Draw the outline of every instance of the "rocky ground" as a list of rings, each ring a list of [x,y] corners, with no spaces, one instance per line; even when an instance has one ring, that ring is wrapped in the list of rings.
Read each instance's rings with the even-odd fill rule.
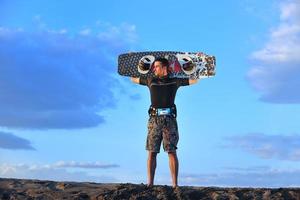
[[[160,185],[149,188],[143,184],[106,184],[87,182],[60,182],[36,180],[12,179],[6,179],[0,178],[0,200],[11,199],[16,199],[20,200],[25,199],[74,199],[113,200],[125,199],[134,200],[151,200],[155,199],[162,200],[174,200],[189,199],[193,200],[202,199],[224,200],[253,199],[259,200],[280,199],[287,199],[300,200],[300,188],[279,188],[275,189],[261,188],[230,188],[208,187],[201,187],[181,186],[175,189],[169,186],[164,186]]]

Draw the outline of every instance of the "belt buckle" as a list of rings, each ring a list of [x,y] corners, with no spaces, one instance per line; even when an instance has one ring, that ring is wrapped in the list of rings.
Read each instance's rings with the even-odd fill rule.
[[[171,113],[171,109],[169,108],[158,108],[157,110],[157,114],[158,116],[163,115],[170,115]]]

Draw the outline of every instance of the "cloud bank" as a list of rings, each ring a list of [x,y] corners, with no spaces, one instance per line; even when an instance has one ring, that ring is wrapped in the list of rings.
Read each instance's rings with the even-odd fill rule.
[[[108,165],[96,163],[86,163],[82,162],[78,165],[75,161],[71,166],[67,164],[73,163],[71,162],[61,161],[56,163],[47,165],[39,165],[17,164],[9,164],[5,163],[0,165],[0,177],[7,178],[11,178],[34,179],[46,180],[61,181],[84,181],[103,182],[101,183],[110,182],[116,182],[118,181],[115,177],[106,175],[91,175],[87,172],[83,170],[90,168],[106,169],[111,168],[117,167],[119,166],[114,164],[112,165]],[[70,167],[81,168],[81,171],[70,171],[66,169]]]
[[[300,187],[299,181],[300,177],[300,170],[284,170],[272,169],[270,168],[266,170],[251,170],[247,169],[241,170],[226,171],[226,172],[212,174],[184,173],[181,175],[179,180],[181,180],[182,184],[187,185],[212,186],[235,187],[269,187],[267,188],[274,187]]]
[[[253,66],[248,72],[247,77],[254,89],[260,93],[260,100],[266,102],[273,103],[292,104],[296,104],[300,103],[300,93],[298,92],[300,85],[300,39],[300,2],[296,0],[292,0],[290,1],[284,1],[280,7],[280,24],[270,32],[269,40],[265,44],[263,48],[252,53],[251,58]]]
[[[52,165],[52,167],[59,168],[84,168],[88,169],[95,168],[103,169],[116,168],[120,167],[119,165],[115,164],[104,164],[100,162],[82,162],[70,161],[68,162],[64,161],[60,161]]]
[[[115,76],[117,72],[117,54],[130,50],[135,38],[135,28],[133,25],[123,24],[118,27],[107,25],[105,30],[94,32],[90,29],[84,29],[75,34],[69,33],[67,29],[57,30],[51,30],[45,27],[32,32],[21,29],[0,28],[0,126],[12,128],[45,129],[67,129],[93,127],[98,125],[104,122],[104,117],[100,112],[106,109],[110,109],[116,106],[117,99],[113,93],[113,89],[121,87]]]
[[[293,161],[300,161],[300,135],[268,135],[261,133],[250,133],[245,135],[239,136],[233,136],[225,138],[225,142],[228,143],[223,146],[229,148],[237,148],[250,153],[258,156],[264,159],[275,159]]]

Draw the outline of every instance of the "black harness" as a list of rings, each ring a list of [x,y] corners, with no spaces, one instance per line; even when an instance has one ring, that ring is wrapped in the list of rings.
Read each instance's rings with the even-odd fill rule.
[[[177,116],[177,110],[175,104],[174,106],[167,108],[156,108],[152,106],[151,105],[148,111],[148,113],[150,117],[153,116],[167,116],[165,115],[170,116],[176,118]]]

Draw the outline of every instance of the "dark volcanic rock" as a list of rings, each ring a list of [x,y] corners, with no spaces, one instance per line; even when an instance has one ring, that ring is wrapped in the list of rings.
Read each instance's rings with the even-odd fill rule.
[[[282,199],[287,200],[300,200],[300,188],[280,188],[276,189],[262,188],[230,188],[208,187],[198,187],[182,186],[175,189],[169,186],[155,186],[150,188],[143,184],[106,184],[86,182],[60,182],[35,180],[13,179],[4,179],[0,178],[0,200],[10,200],[14,199],[21,200],[40,199],[51,200],[55,199],[96,200],[119,200],[123,199],[134,200],[151,200],[155,199],[162,200],[182,200],[188,199],[195,200],[199,199],[208,200],[237,200],[241,199],[246,200],[278,200]]]

